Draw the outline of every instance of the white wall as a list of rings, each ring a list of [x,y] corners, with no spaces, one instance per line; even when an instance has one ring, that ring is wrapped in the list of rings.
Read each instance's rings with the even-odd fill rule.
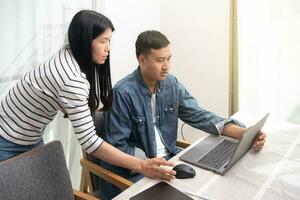
[[[104,0],[100,2],[99,8],[100,12],[110,18],[116,30],[113,34],[112,42],[111,47],[111,72],[112,76],[113,84],[115,83],[126,75],[132,72],[138,65],[135,54],[135,42],[137,37],[139,33],[148,29],[160,29],[160,0],[151,0],[151,2],[146,0],[132,0],[128,1],[118,0]]]
[[[97,6],[98,10],[107,16],[111,19],[116,29],[113,35],[111,55],[112,71],[112,78],[114,83],[122,78],[136,68],[137,64],[134,45],[138,34],[144,30],[155,29],[159,30],[165,34],[169,39],[171,43],[173,52],[171,71],[187,88],[193,96],[197,99],[203,107],[223,116],[228,116],[229,112],[229,38],[230,0],[190,0],[186,1],[176,0],[154,0],[150,1],[144,0],[132,0],[128,1],[116,0],[102,0]],[[185,135],[192,141],[199,137],[199,131],[188,126],[184,126]]]
[[[190,0],[186,1],[176,0],[163,0],[161,3],[161,31],[168,37],[171,42],[173,53],[171,73],[175,74],[180,81],[184,84],[192,95],[199,101],[201,106],[218,114],[227,117],[229,114],[229,38],[230,0]],[[184,132],[189,133],[187,137],[194,139],[197,131],[189,126],[184,126]]]

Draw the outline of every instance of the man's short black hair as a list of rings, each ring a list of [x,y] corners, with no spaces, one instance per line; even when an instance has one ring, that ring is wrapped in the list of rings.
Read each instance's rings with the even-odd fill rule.
[[[165,47],[169,45],[170,43],[166,36],[160,32],[155,30],[148,30],[139,34],[135,44],[136,50],[136,55],[137,57],[142,54],[147,54],[149,50],[154,49],[160,49]]]

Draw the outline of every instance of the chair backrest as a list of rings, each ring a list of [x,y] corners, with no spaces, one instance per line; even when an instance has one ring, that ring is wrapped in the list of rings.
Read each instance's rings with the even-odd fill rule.
[[[95,131],[96,129],[97,134],[99,134],[99,135],[105,131],[105,123],[104,112],[102,111],[96,111],[94,117]],[[91,183],[90,188],[93,192],[99,188],[99,178],[101,177],[92,174],[91,172],[87,178],[90,178]],[[94,155],[89,155],[85,153],[87,152],[83,152],[83,157],[86,158],[87,158],[87,160],[98,165],[100,165],[100,160],[93,156]]]
[[[105,125],[104,112],[100,111],[96,111],[95,113],[94,120],[95,126],[95,130],[99,133],[103,132],[104,130],[105,132]]]
[[[8,160],[4,161],[0,163],[0,200],[30,200],[37,199],[41,200],[48,199],[56,199],[73,200],[74,196],[70,178],[67,168],[65,159],[61,143],[57,141],[54,141]]]

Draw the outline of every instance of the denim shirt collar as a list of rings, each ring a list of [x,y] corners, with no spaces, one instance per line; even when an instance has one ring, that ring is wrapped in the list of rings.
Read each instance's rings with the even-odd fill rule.
[[[151,92],[149,88],[145,82],[144,81],[141,74],[140,67],[139,65],[138,67],[133,73],[136,78],[137,76],[137,79],[141,87],[140,88],[142,92],[143,95],[149,94],[147,95],[151,96]],[[157,86],[157,91],[160,92],[163,87],[165,81],[157,81],[156,88]]]

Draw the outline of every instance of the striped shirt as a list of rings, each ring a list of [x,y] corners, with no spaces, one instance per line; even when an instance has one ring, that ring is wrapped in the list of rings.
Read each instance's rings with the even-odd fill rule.
[[[14,143],[24,145],[29,145],[36,144],[41,139],[47,124],[51,122],[59,110],[63,111],[67,113],[79,142],[82,147],[87,153],[91,153],[99,147],[103,141],[100,137],[96,135],[94,124],[88,105],[89,90],[90,86],[84,73],[82,73],[78,64],[72,55],[70,49],[64,48],[46,62],[32,69],[24,75],[8,93],[5,98],[1,101],[0,112],[0,135],[4,138]]]

